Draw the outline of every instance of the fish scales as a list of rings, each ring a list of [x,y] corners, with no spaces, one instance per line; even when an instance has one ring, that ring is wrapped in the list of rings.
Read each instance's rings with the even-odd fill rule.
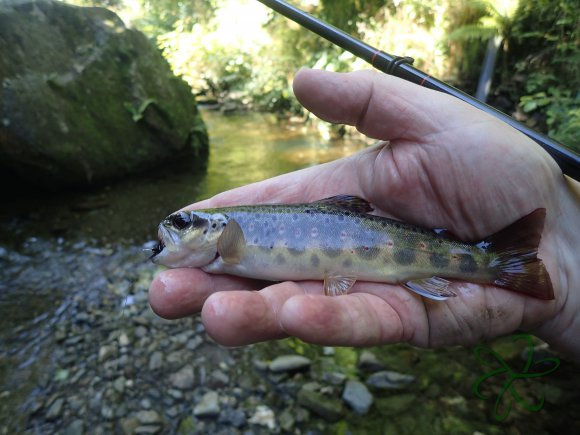
[[[291,280],[323,280],[326,294],[344,294],[358,280],[401,284],[420,295],[439,300],[456,295],[449,288],[448,278],[490,284],[544,299],[554,298],[549,276],[537,252],[545,217],[545,209],[538,209],[499,232],[477,243],[463,242],[441,232],[370,214],[371,206],[362,198],[341,195],[307,204],[238,206],[174,213],[159,225],[159,242],[152,257],[153,261],[172,267],[199,267],[209,273],[220,273],[274,281]]]
[[[357,214],[330,207],[311,208],[304,206],[284,207],[264,205],[250,208],[236,207],[221,211],[239,223],[245,237],[247,254],[242,267],[235,265],[224,267],[225,273],[237,271],[259,279],[283,279],[291,275],[300,280],[321,278],[321,274],[325,276],[349,275],[372,281],[399,282],[416,276],[429,277],[437,273],[450,277],[459,277],[468,272],[474,272],[473,278],[484,280],[490,278],[484,266],[489,256],[470,245],[447,240],[433,232],[385,218]],[[273,262],[276,270],[270,269]]]

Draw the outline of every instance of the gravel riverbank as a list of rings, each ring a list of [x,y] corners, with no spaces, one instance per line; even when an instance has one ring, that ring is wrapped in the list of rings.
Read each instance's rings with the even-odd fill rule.
[[[551,433],[566,421],[580,432],[580,413],[578,409],[578,376],[573,366],[563,362],[559,371],[537,382],[522,384],[520,392],[532,402],[544,394],[545,406],[535,413],[515,405],[505,424],[493,420],[493,404],[477,399],[471,391],[472,382],[486,370],[477,363],[470,349],[419,350],[405,344],[365,350],[309,346],[294,339],[239,348],[223,348],[208,338],[198,317],[166,322],[152,313],[147,300],[148,287],[155,270],[140,246],[104,245],[30,239],[16,250],[0,246],[1,306],[0,333],[1,433],[61,434],[107,434],[204,433],[233,434],[301,433],[505,433]],[[519,347],[500,341],[494,346],[513,363],[522,364]],[[501,383],[491,384],[489,391],[497,393],[501,388]]]

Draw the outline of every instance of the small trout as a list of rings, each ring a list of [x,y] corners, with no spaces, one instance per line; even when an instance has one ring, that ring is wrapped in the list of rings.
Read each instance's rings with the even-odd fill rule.
[[[400,283],[408,289],[425,297],[440,301],[456,295],[449,289],[450,279],[493,285],[542,299],[555,299],[550,278],[537,252],[545,217],[545,209],[537,209],[499,232],[475,243],[461,242],[444,230],[432,230],[369,214],[373,209],[366,200],[354,196],[340,195],[307,204],[283,205],[255,205],[177,212],[167,217],[159,226],[159,242],[153,250],[152,261],[170,267],[194,267],[215,274],[227,274],[271,281],[300,280],[324,280],[324,294],[331,295],[346,294],[356,280],[387,283]]]

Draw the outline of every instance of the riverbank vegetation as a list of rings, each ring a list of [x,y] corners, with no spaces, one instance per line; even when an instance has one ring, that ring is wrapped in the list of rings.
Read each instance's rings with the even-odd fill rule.
[[[498,56],[492,79],[489,103],[580,152],[580,32],[574,0],[423,0],[296,0],[292,3],[390,54],[413,56],[417,67],[470,93],[474,94],[489,39],[497,38],[499,45]],[[201,101],[220,103],[225,110],[244,108],[288,114],[299,114],[302,110],[292,95],[291,80],[296,70],[303,66],[339,71],[366,68],[366,64],[270,10],[255,0],[203,0],[174,2],[169,0],[76,0],[77,4],[106,6],[118,12],[124,19],[154,39],[176,72],[187,80]]]

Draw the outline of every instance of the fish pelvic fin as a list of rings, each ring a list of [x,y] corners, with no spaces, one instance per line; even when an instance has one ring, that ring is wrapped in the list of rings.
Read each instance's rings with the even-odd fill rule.
[[[343,295],[347,294],[349,289],[353,286],[356,281],[356,277],[346,276],[329,276],[324,279],[324,294],[328,296],[336,296]]]
[[[546,209],[538,208],[502,230],[489,237],[478,245],[485,246],[488,252],[493,255],[489,265],[490,269],[495,273],[493,284],[506,289],[544,300],[551,300],[555,298],[550,277],[541,259],[537,257],[539,244],[545,221]]]

